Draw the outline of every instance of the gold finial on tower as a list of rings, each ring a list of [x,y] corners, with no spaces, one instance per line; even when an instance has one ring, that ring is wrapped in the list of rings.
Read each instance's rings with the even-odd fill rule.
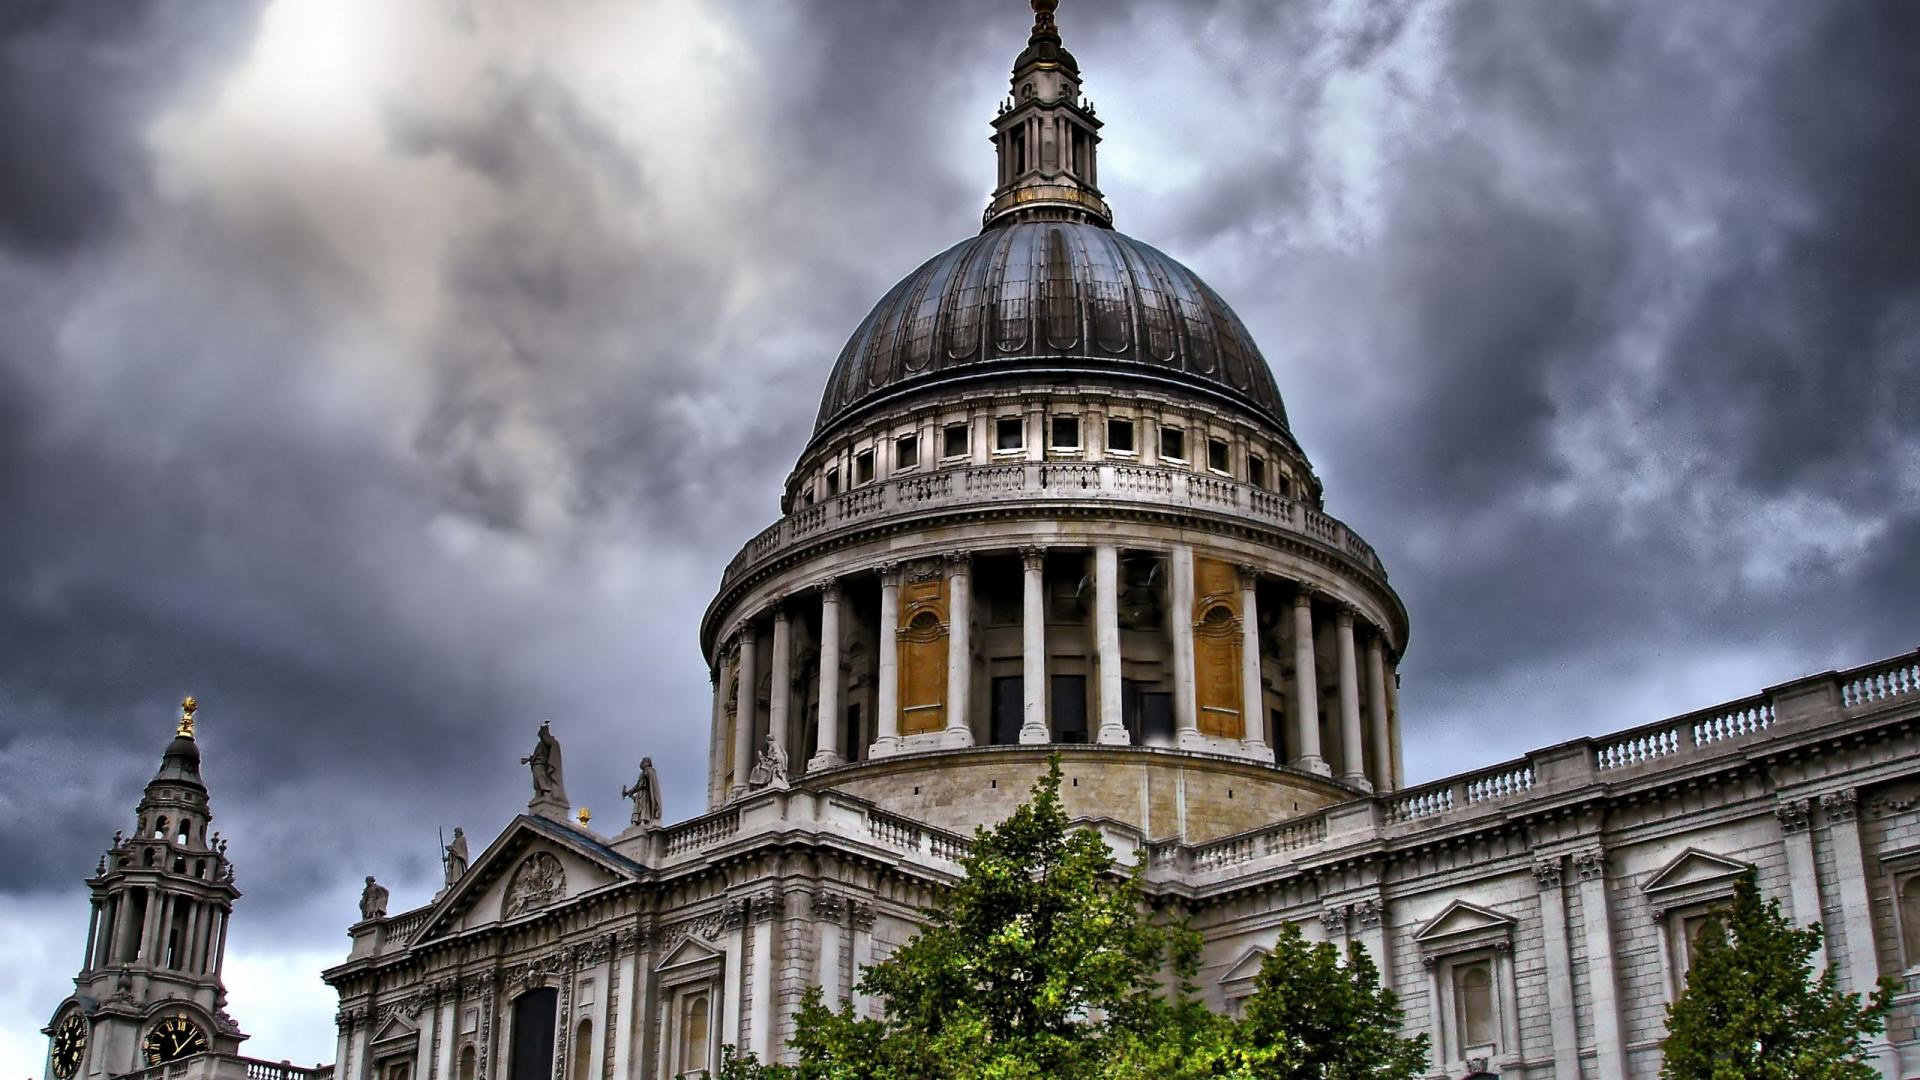
[[[577,820],[582,827],[586,826],[591,819],[591,812],[589,808],[582,806],[577,812]]]
[[[1035,14],[1035,22],[1032,32],[1032,36],[1052,35],[1057,36],[1058,33],[1054,18],[1054,13],[1058,5],[1058,0],[1031,0],[1031,7]]]
[[[194,735],[195,715],[198,705],[195,697],[188,695],[181,701],[181,708],[182,712],[178,722],[177,736],[192,739]]]

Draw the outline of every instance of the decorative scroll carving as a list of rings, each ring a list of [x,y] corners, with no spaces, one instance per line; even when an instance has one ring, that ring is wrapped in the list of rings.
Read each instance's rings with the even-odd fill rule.
[[[481,1001],[476,1080],[486,1080],[489,1074],[489,1064],[491,1044],[491,1034],[495,1004],[495,992],[489,984],[482,994]]]
[[[770,920],[778,917],[784,910],[784,898],[779,892],[770,890],[753,896],[749,900],[751,916],[754,920]]]
[[[1370,930],[1378,928],[1382,923],[1384,912],[1382,903],[1374,899],[1366,899],[1353,906],[1353,912],[1362,930]]]
[[[1561,887],[1563,876],[1563,863],[1560,857],[1556,856],[1551,858],[1537,860],[1532,868],[1540,890],[1557,889]]]
[[[837,894],[822,891],[814,893],[812,899],[812,913],[817,919],[838,924],[846,912],[847,900]]]
[[[1831,823],[1848,823],[1856,821],[1858,816],[1858,789],[1847,789],[1825,794],[1820,797],[1821,808]]]
[[[1346,928],[1348,912],[1348,908],[1343,905],[1336,905],[1323,909],[1320,913],[1323,930],[1328,936],[1343,934]]]
[[[541,851],[530,855],[515,869],[507,887],[503,907],[503,918],[510,918],[547,907],[561,899],[565,893],[566,883],[564,868],[552,853]]]
[[[1574,854],[1574,865],[1581,881],[1603,880],[1606,868],[1606,854],[1601,848],[1590,848]]]
[[[855,930],[870,931],[874,925],[876,914],[874,907],[870,904],[860,900],[848,900],[849,923]]]
[[[1794,799],[1779,802],[1774,809],[1783,833],[1790,834],[1805,831],[1809,825],[1809,799]]]

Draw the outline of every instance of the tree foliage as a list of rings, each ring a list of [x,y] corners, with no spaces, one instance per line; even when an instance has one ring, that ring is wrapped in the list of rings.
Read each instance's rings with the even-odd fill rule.
[[[1751,872],[1739,881],[1729,910],[1706,921],[1694,942],[1685,988],[1668,1010],[1662,1077],[1666,1080],[1876,1080],[1879,1071],[1866,1062],[1865,1039],[1882,1031],[1895,983],[1885,978],[1863,1004],[1861,994],[1841,992],[1832,966],[1814,978],[1811,960],[1822,939],[1818,924],[1798,930],[1781,914],[1778,900],[1762,901]]]
[[[721,1075],[729,1080],[1019,1080],[1139,1077],[1352,1080],[1401,1080],[1416,1075],[1425,1062],[1425,1038],[1399,1039],[1400,1010],[1363,951],[1352,947],[1344,967],[1332,945],[1309,945],[1289,926],[1262,968],[1242,1022],[1214,1014],[1201,1003],[1195,984],[1200,939],[1180,921],[1154,917],[1141,889],[1144,862],[1121,874],[1097,832],[1071,829],[1059,798],[1060,764],[1056,754],[1025,804],[997,826],[977,830],[959,882],[941,895],[914,939],[861,975],[857,989],[883,1005],[879,1019],[859,1018],[848,1004],[833,1010],[811,989],[797,1017],[794,1066],[768,1065],[730,1051]]]

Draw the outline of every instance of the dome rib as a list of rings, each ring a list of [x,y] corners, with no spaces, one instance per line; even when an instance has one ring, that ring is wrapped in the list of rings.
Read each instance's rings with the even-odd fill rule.
[[[1290,434],[1281,396],[1270,369],[1242,321],[1220,296],[1185,266],[1149,245],[1102,226],[1077,222],[1019,221],[993,227],[929,259],[886,292],[844,347],[827,382],[814,431],[815,437],[886,400],[954,384],[1043,374],[1054,377],[1079,374],[1179,386],[1236,405]]]

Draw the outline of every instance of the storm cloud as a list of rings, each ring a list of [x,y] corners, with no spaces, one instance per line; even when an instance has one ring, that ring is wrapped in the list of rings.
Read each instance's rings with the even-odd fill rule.
[[[642,753],[661,763],[670,818],[699,809],[708,703],[695,625],[726,560],[769,520],[839,344],[892,281],[975,228],[993,174],[987,124],[1029,20],[1018,2],[613,3],[32,1],[0,3],[0,783],[0,913],[18,932],[0,951],[0,1060],[32,1069],[87,924],[83,879],[151,774],[182,693],[199,695],[206,776],[245,891],[229,951],[233,1010],[265,1057],[330,1058],[331,1006],[317,968],[342,956],[358,876],[374,872],[409,906],[432,894],[438,827],[489,837],[525,799],[518,759],[545,718],[569,747],[574,801],[606,808]],[[1422,779],[1914,647],[1920,579],[1920,80],[1920,10],[1911,4],[1761,2],[1138,3],[1066,4],[1060,23],[1106,124],[1102,172],[1119,227],[1189,263],[1234,305],[1264,348],[1335,512],[1377,546],[1413,616],[1404,687],[1410,773]]]

